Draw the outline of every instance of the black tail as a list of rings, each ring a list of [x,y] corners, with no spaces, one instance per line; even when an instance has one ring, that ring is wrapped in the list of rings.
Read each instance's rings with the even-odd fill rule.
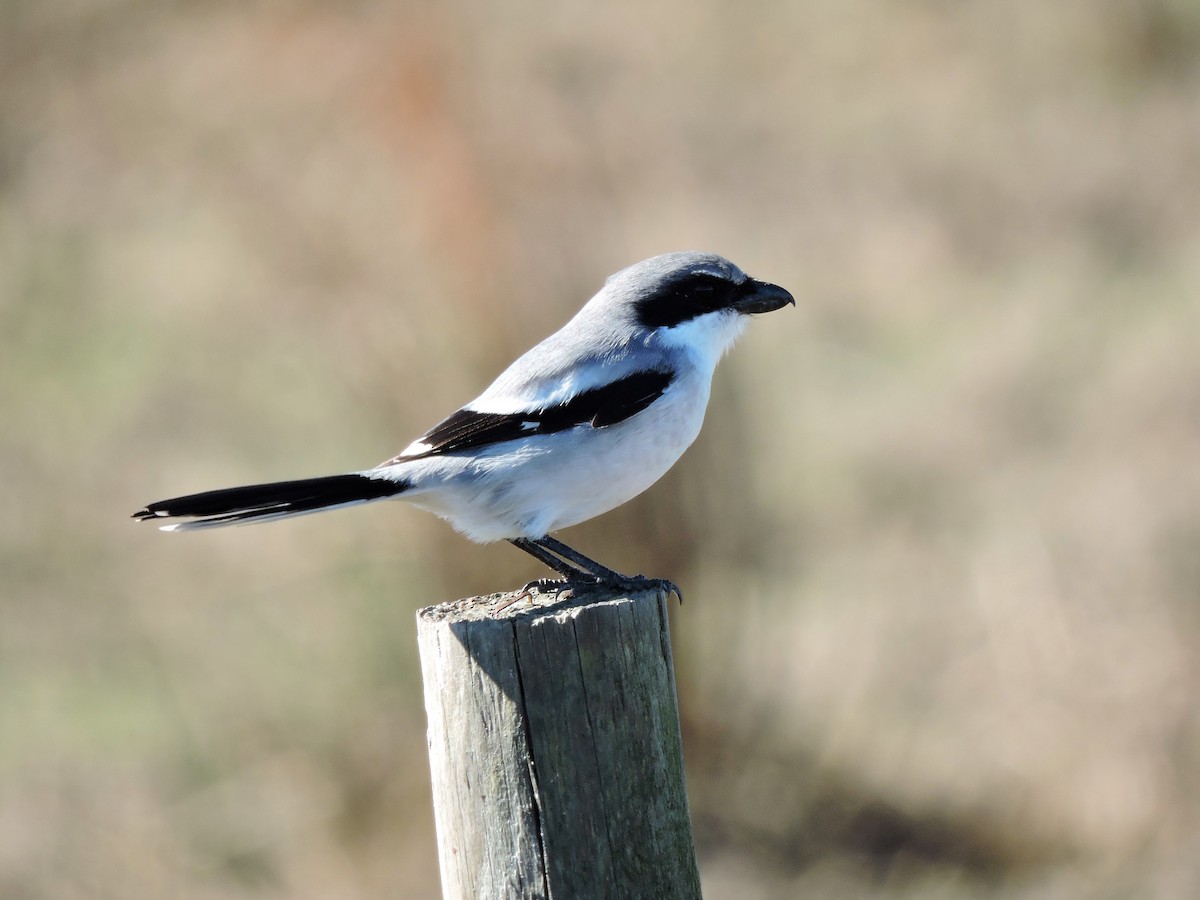
[[[189,520],[161,525],[162,530],[186,530],[277,519],[386,498],[402,493],[409,488],[409,483],[359,474],[339,475],[224,489],[189,495],[151,503],[132,516],[137,521],[153,520],[158,521],[180,518]]]

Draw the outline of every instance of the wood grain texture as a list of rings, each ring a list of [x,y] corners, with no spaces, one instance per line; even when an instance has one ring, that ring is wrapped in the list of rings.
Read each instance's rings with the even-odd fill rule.
[[[424,676],[430,757],[443,889],[445,898],[565,898],[620,897],[697,898],[700,892],[685,791],[680,730],[664,595],[656,590],[628,595],[599,590],[546,607],[515,606],[496,613],[507,594],[421,609],[418,613],[418,639]]]

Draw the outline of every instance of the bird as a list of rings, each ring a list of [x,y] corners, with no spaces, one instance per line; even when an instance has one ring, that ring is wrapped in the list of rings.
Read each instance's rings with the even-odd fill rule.
[[[668,471],[700,434],[716,365],[742,333],[750,317],[796,304],[791,293],[777,285],[752,278],[730,261],[713,253],[686,251],[657,255],[616,272],[564,326],[515,360],[482,393],[381,464],[361,471],[195,493],[150,503],[131,516],[134,520],[155,522],[164,531],[184,531],[270,521],[388,499],[403,499],[448,521],[454,529],[476,543],[507,541],[549,567],[561,578],[532,581],[523,589],[555,592],[581,585],[605,584],[625,588],[650,583],[683,597],[677,586],[665,580],[623,575],[571,548],[551,534],[610,511],[645,491]]]

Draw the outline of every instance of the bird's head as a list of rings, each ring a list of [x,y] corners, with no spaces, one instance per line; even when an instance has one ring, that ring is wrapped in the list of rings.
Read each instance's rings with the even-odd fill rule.
[[[793,296],[782,287],[752,278],[728,260],[715,254],[688,251],[660,255],[635,264],[611,276],[600,295],[621,304],[627,321],[651,343],[684,348],[718,359],[732,344],[744,328],[749,316],[769,312],[795,302]]]

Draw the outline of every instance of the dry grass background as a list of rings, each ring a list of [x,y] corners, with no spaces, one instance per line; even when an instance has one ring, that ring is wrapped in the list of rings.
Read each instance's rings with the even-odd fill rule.
[[[412,611],[419,605],[514,585],[538,573],[510,547],[475,548],[420,512],[393,505],[249,530],[169,538],[126,521],[135,507],[169,493],[358,467],[386,458],[572,313],[610,271],[658,251],[712,249],[796,293],[799,309],[758,321],[718,374],[706,433],[670,476],[631,506],[571,532],[574,542],[613,564],[677,579],[690,601],[673,614],[693,808],[707,897],[1189,898],[1200,881],[1200,8],[1190,0],[984,3],[637,4],[151,3],[144,0],[9,0],[0,9],[0,573],[0,896],[18,898],[423,896],[438,890]]]

